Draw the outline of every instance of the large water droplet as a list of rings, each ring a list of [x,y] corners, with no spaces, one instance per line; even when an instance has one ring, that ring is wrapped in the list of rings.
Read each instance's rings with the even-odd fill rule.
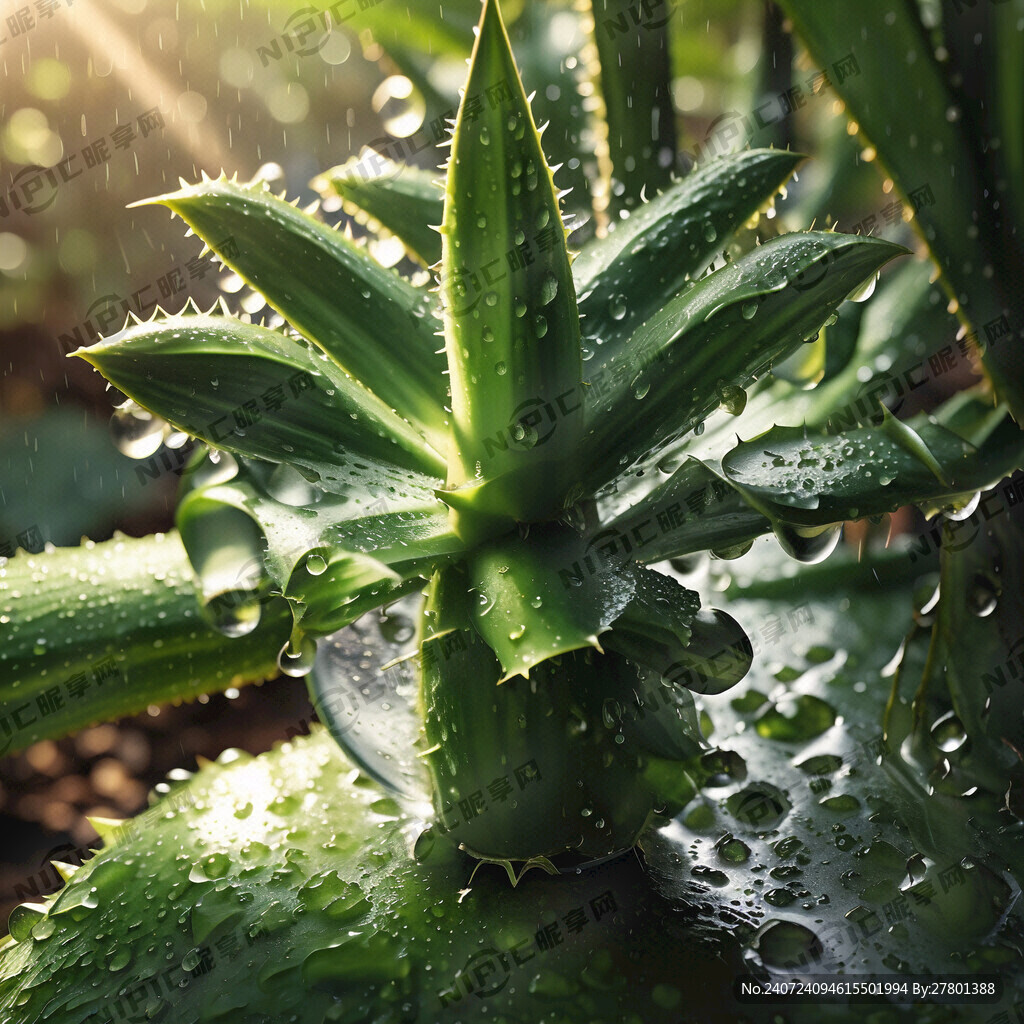
[[[202,604],[201,609],[204,619],[217,631],[230,638],[236,638],[248,635],[256,629],[261,619],[262,605],[258,596],[252,591],[235,589],[214,595]]]
[[[540,301],[542,305],[546,305],[554,299],[558,291],[558,280],[553,272],[547,271],[542,278],[540,294]]]
[[[777,921],[769,924],[754,944],[765,965],[778,969],[797,969],[806,970],[810,965],[821,961],[823,953],[821,942],[813,932],[803,925],[789,921]]]
[[[864,283],[856,288],[849,294],[848,299],[854,302],[862,302],[871,297],[875,290],[879,276],[875,274]]]
[[[167,425],[164,420],[154,416],[133,402],[129,402],[114,411],[110,421],[110,431],[113,442],[121,453],[133,459],[142,459],[150,457],[160,448]]]
[[[317,644],[315,639],[303,636],[296,644],[294,639],[283,646],[278,656],[278,667],[283,674],[296,678],[306,676],[312,669],[316,660]]]
[[[744,411],[747,400],[747,395],[744,389],[735,384],[719,381],[716,386],[720,407],[733,416],[738,416]]]
[[[773,528],[775,535],[784,551],[798,561],[808,564],[814,564],[822,561],[835,550],[841,536],[842,524],[838,523],[823,527],[807,528],[778,522]]]
[[[609,301],[608,308],[609,315],[613,320],[620,321],[625,317],[627,310],[627,301],[625,295],[617,294],[612,297]]]

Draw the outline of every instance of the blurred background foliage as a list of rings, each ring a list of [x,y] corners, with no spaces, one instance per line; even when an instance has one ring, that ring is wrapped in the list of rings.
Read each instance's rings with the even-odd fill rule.
[[[410,4],[393,0],[339,0],[331,6],[251,0],[9,0],[0,21],[0,411],[0,554],[109,537],[118,529],[138,536],[172,527],[176,482],[189,448],[156,447],[141,461],[124,456],[109,442],[108,423],[116,396],[84,362],[64,358],[76,346],[120,327],[128,310],[147,317],[157,305],[176,312],[190,295],[204,308],[219,298],[258,319],[265,311],[237,277],[202,255],[202,245],[154,207],[128,209],[128,204],[207,174],[261,175],[304,205],[319,198],[310,183],[320,171],[359,155],[365,147],[435,170],[444,160],[445,117],[454,116],[479,0]],[[761,233],[835,224],[851,232],[873,221],[873,233],[914,247],[910,209],[876,167],[830,82],[791,36],[781,11],[762,0],[647,0],[671,21],[672,117],[678,147],[666,153],[664,172],[684,173],[694,162],[748,145],[786,146],[813,155]],[[25,883],[25,863],[47,864],[42,853],[62,844],[78,847],[95,837],[84,814],[120,816],[139,810],[149,785],[199,752],[211,757],[228,744],[261,751],[296,728],[308,707],[302,682],[289,681],[268,691],[211,698],[218,705],[260,700],[259,729],[244,734],[238,717],[176,708],[37,747],[4,763],[0,803],[11,863],[0,869],[0,919]],[[593,28],[573,0],[508,0],[504,8],[525,80],[546,82],[535,101],[536,121],[551,120],[544,146],[557,163],[566,137],[579,130],[595,96],[587,81],[595,37],[615,35],[615,19],[596,2]],[[865,382],[926,342],[920,335],[890,338],[881,328],[870,366],[849,369]],[[917,309],[930,309],[928,352],[958,328],[936,286],[915,289]],[[573,157],[557,175],[561,187],[575,186],[567,209],[589,209],[598,168]],[[968,382],[957,369],[912,394],[903,415]],[[388,266],[403,259],[402,247],[384,240],[373,251]],[[602,226],[586,216],[576,222],[579,241]],[[812,384],[822,370],[813,366],[788,369]],[[328,220],[347,219],[336,198],[325,203]],[[603,200],[611,217],[631,198]]]

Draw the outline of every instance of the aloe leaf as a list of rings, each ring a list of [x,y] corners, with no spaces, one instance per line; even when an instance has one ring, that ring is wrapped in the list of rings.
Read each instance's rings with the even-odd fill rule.
[[[774,239],[690,287],[637,329],[618,362],[609,367],[609,378],[589,380],[585,451],[591,452],[589,480],[597,484],[608,479],[608,467],[632,462],[668,439],[682,436],[720,406],[746,401],[742,390],[814,335],[853,289],[906,249],[875,238],[811,232],[789,234]]]
[[[798,154],[769,150],[752,150],[721,158],[697,169],[639,207],[604,237],[587,244],[573,266],[578,293],[584,344],[590,354],[586,369],[592,378],[616,363],[629,339],[644,322],[662,308],[666,296],[677,294],[699,275],[752,215],[769,203],[803,158]]]
[[[755,439],[739,444],[722,459],[723,473],[755,507],[774,520],[810,527],[889,512],[907,504],[942,501],[973,493],[991,485],[1024,463],[1024,443],[1013,423],[1006,419],[979,448],[938,424],[922,419],[904,425],[887,414],[882,426],[859,428],[836,435],[815,434],[800,427],[776,427]]]
[[[990,187],[977,155],[982,151],[981,142],[969,136],[964,117],[947,84],[947,73],[937,61],[915,4],[850,4],[837,0],[783,0],[782,5],[818,62],[844,60],[847,73],[833,83],[854,121],[877,151],[879,160],[915,208],[914,223],[925,239],[959,305],[959,314],[988,346],[983,358],[997,390],[1019,421],[1024,413],[1024,358],[1019,340],[1022,307],[1012,292],[1014,259],[1002,252],[1013,235],[995,201],[999,191]],[[891,88],[892,69],[900,68],[901,89]],[[985,276],[994,259],[1001,262],[994,277]],[[986,328],[1000,333],[987,337]]]
[[[230,608],[232,597],[244,603],[247,595],[268,591],[288,597],[294,608],[296,624],[305,634],[316,636],[332,633],[365,612],[422,587],[436,565],[461,550],[462,544],[451,531],[446,507],[425,487],[360,489],[354,482],[342,496],[315,487],[289,466],[273,467],[244,462],[232,472],[219,465],[201,465],[190,471],[177,515],[178,526],[208,602]]]
[[[140,540],[125,538],[33,555],[23,554],[0,562],[0,660],[4,668],[0,688],[0,753],[13,753],[43,739],[60,737],[98,722],[109,721],[144,710],[149,705],[189,698],[277,675],[276,655],[289,635],[289,617],[284,601],[258,604],[243,627],[249,635],[230,639],[204,622],[188,561],[177,534],[157,535]],[[69,606],[69,595],[81,595],[76,607]]]
[[[647,194],[670,183],[676,157],[675,116],[671,93],[671,64],[669,50],[669,26],[675,12],[672,3],[635,3],[630,0],[590,0],[595,48],[598,56],[600,88],[607,125],[607,145],[612,174],[608,204],[613,211],[638,205]]]
[[[244,185],[223,178],[205,181],[144,203],[164,205],[184,220],[224,262],[266,297],[267,301],[299,331],[386,404],[411,420],[433,446],[443,451],[445,437],[443,362],[437,354],[436,327],[428,294],[377,263],[366,251],[341,233],[272,194],[264,184]]]
[[[460,521],[479,513],[532,521],[558,511],[568,488],[567,477],[582,424],[582,403],[579,397],[581,365],[578,315],[558,199],[495,1],[486,1],[453,139],[444,211],[441,282],[452,399],[453,454],[449,461],[448,489],[468,488],[458,503]]]
[[[389,477],[401,476],[400,470],[443,475],[443,462],[416,430],[391,411],[382,401],[299,341],[284,334],[222,316],[189,313],[128,326],[125,330],[76,353],[94,365],[113,384],[150,411],[217,448],[278,463],[290,463],[319,476],[329,486],[347,486],[352,472],[362,473],[362,459],[379,464]]]
[[[444,195],[435,174],[410,165],[400,164],[370,150],[364,150],[359,157],[324,172],[313,181],[313,187],[323,194],[332,192],[342,198],[347,212],[363,211],[402,241],[409,252],[425,266],[431,266],[441,259],[441,236],[438,230],[443,218]]]
[[[610,520],[605,531],[626,555],[644,564],[648,564],[701,551],[728,552],[771,530],[771,521],[705,463],[693,458],[687,460],[664,481],[631,506]]]
[[[617,548],[608,549],[606,536],[598,535],[586,541],[566,526],[541,526],[532,528],[527,539],[511,534],[474,550],[468,557],[468,582],[474,592],[471,607],[473,624],[498,656],[504,673],[502,681],[518,674],[527,676],[532,668],[548,658],[584,647],[600,647],[599,636],[618,617],[635,590],[634,573],[624,563]]]
[[[490,645],[481,638],[473,593],[465,600],[467,579],[455,568],[435,576],[426,609],[449,603],[436,597],[438,588],[457,590],[465,596],[458,611],[449,610],[449,622],[458,627],[427,637],[422,646],[422,699],[427,747],[423,754],[433,777],[439,831],[476,856],[517,859],[571,853],[600,857],[632,844],[654,806],[650,785],[636,769],[652,751],[675,761],[699,751],[699,730],[689,693],[671,692],[618,656],[580,650],[538,663],[528,678],[501,679],[502,669]],[[502,778],[523,795],[503,800]],[[475,813],[486,803],[489,813]]]
[[[699,609],[699,596],[665,575],[650,570],[637,573],[636,592],[603,640],[605,647],[653,670],[667,685],[680,686],[701,694],[718,694],[738,683],[750,668],[753,656],[750,640],[736,621],[722,611]]]

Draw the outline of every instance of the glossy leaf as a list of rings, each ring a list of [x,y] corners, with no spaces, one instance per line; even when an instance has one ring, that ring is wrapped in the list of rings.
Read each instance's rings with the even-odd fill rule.
[[[606,529],[631,556],[645,564],[706,550],[727,551],[746,544],[771,529],[770,520],[749,504],[735,488],[731,487],[709,466],[697,459],[687,459],[668,479],[646,493],[640,500],[611,519]]]
[[[801,155],[781,151],[752,150],[719,159],[697,169],[636,209],[606,236],[586,246],[573,266],[578,293],[584,344],[589,354],[585,370],[592,378],[618,363],[630,338],[641,325],[700,274],[753,214],[770,202],[801,161]]]
[[[437,354],[436,326],[428,294],[377,263],[366,251],[341,233],[271,193],[263,184],[244,185],[222,178],[202,182],[145,202],[163,204],[185,221],[227,265],[266,297],[267,301],[298,330],[387,405],[409,419],[437,449],[443,450],[445,435],[443,362]]]
[[[283,601],[258,605],[245,638],[232,639],[211,628],[202,616],[191,570],[177,533],[138,539],[124,538],[32,555],[22,553],[0,564],[0,656],[4,671],[0,687],[0,753],[10,754],[45,739],[61,737],[99,722],[111,721],[143,711],[147,706],[188,699],[277,675],[276,654],[289,635],[290,617]]]
[[[296,624],[305,633],[316,636],[330,634],[366,612],[412,590],[421,589],[435,565],[461,550],[462,544],[450,529],[446,507],[426,488],[375,488],[370,492],[354,481],[341,496],[316,488],[288,466],[271,467],[245,461],[233,474],[211,464],[197,467],[186,480],[188,490],[178,509],[178,525],[208,602],[232,594],[243,604],[247,594],[268,591],[286,596],[293,604]]]
[[[136,324],[76,354],[93,364],[106,378],[148,410],[220,449],[277,463],[289,463],[318,476],[330,487],[348,486],[352,474],[370,473],[366,460],[377,464],[391,480],[420,479],[418,473],[442,474],[443,462],[415,430],[376,397],[298,339],[224,316],[187,314]]]
[[[343,199],[346,211],[353,214],[360,210],[402,240],[409,252],[425,266],[431,266],[441,259],[441,236],[438,229],[443,219],[444,192],[437,182],[437,175],[410,165],[400,164],[366,148],[359,157],[326,171],[315,179],[312,185],[324,195],[331,191]]]
[[[959,303],[961,317],[984,336],[984,327],[1008,315],[1010,334],[986,349],[984,361],[1000,396],[1008,403],[1019,421],[1024,413],[1024,357],[1019,338],[1024,311],[1015,290],[1015,265],[1019,258],[1019,244],[1011,241],[1015,229],[1007,222],[980,159],[981,140],[971,136],[969,122],[948,86],[948,74],[935,58],[916,4],[851,4],[838,0],[783,0],[782,4],[819,65],[845,59],[848,72],[835,85],[857,125],[877,151],[879,160],[914,207],[914,224],[922,234]],[[900,88],[892,88],[893,68],[900,68]],[[985,271],[995,261],[997,274]],[[1019,111],[1016,96],[1008,101]]]
[[[599,482],[609,479],[608,466],[630,463],[671,438],[678,438],[701,422],[720,405],[726,404],[783,358],[817,334],[822,324],[856,286],[905,249],[881,240],[828,233],[794,233],[775,238],[682,292],[635,332],[622,356],[602,379],[591,377],[588,392],[588,428],[585,450],[590,454],[589,479]]]
[[[1016,427],[1006,419],[979,450],[950,430],[926,420],[903,424],[888,416],[883,426],[859,428],[836,435],[813,434],[799,427],[776,427],[756,439],[741,443],[722,459],[724,475],[758,508],[771,518],[811,527],[893,511],[904,505],[966,496],[993,484],[1024,461],[1024,444]]]
[[[750,668],[753,656],[751,644],[741,627],[729,616],[717,610],[701,610],[699,596],[670,578],[652,570],[637,572],[635,594],[603,640],[605,647],[651,669],[668,685],[683,687],[701,694],[718,694],[738,683]]]
[[[527,676],[532,668],[549,658],[584,647],[600,647],[599,636],[622,611],[635,589],[634,575],[615,547],[610,548],[600,535],[586,542],[569,527],[548,525],[533,527],[527,537],[512,535],[493,541],[472,552],[468,559],[468,580],[474,594],[470,603],[473,624],[501,660],[504,681],[518,674]]]
[[[555,514],[561,507],[581,426],[579,323],[558,199],[495,1],[486,1],[452,145],[445,202],[441,286],[452,397],[453,442],[448,474],[448,490],[467,489],[456,497],[460,530],[473,532],[473,515],[530,521]]]
[[[428,638],[422,649],[426,759],[434,780],[438,826],[456,844],[480,857],[522,859],[572,854],[600,858],[632,844],[657,802],[651,786],[636,768],[654,750],[676,762],[699,751],[699,733],[690,695],[682,691],[663,702],[653,691],[661,686],[615,654],[577,651],[538,664],[528,678],[513,678],[499,683],[501,668],[493,652],[474,627],[472,594],[460,628]],[[476,793],[500,794],[487,804],[487,813],[475,814],[464,800]],[[500,802],[501,777],[516,783],[522,797]],[[464,579],[452,587],[466,593]],[[445,584],[435,577],[431,588]]]

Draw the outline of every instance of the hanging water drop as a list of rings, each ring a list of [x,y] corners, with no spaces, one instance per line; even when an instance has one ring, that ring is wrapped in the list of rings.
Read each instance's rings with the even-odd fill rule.
[[[110,430],[112,439],[115,445],[122,454],[133,459],[145,459],[155,454],[162,444],[167,425],[164,421],[131,401],[115,409],[110,421]]]

